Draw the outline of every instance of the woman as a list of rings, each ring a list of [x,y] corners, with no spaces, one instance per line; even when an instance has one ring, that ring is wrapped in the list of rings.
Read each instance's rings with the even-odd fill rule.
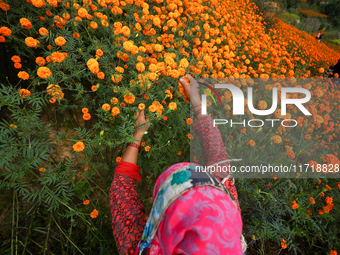
[[[168,254],[242,254],[246,247],[242,233],[242,223],[236,190],[233,179],[219,173],[214,175],[197,171],[194,164],[188,162],[175,164],[168,168],[158,179],[154,188],[153,197],[153,206],[148,221],[144,212],[144,208],[136,190],[136,181],[142,180],[138,173],[139,168],[136,164],[141,141],[145,132],[149,128],[146,124],[147,120],[142,110],[138,115],[136,123],[139,127],[134,133],[134,137],[138,139],[134,144],[129,144],[122,157],[122,161],[118,163],[110,192],[110,197],[113,231],[119,254],[149,254],[153,255]],[[188,75],[190,85],[184,79],[180,79],[186,94],[190,99],[197,120],[193,125],[193,129],[200,139],[206,165],[210,165],[228,159],[218,127],[213,127],[213,121],[209,115],[204,116],[200,114],[201,102],[197,83],[194,78]],[[219,166],[228,166],[228,163],[224,163]]]

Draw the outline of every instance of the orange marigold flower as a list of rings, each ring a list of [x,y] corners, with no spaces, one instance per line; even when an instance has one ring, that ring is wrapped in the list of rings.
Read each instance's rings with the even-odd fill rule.
[[[32,37],[28,37],[25,39],[25,43],[28,47],[33,48],[37,47],[39,43],[40,42]]]
[[[155,112],[157,110],[157,106],[153,105],[150,105],[148,109],[149,109],[150,112]]]
[[[141,103],[138,105],[138,109],[142,111],[143,110],[145,109],[145,104]]]
[[[313,197],[308,197],[308,198],[310,202],[310,203],[315,204],[315,201]]]
[[[112,116],[116,116],[116,115],[120,114],[120,111],[118,107],[113,107],[111,111],[112,112]]]
[[[308,140],[312,139],[311,138],[311,136],[309,135],[305,135],[305,139]]]
[[[86,18],[88,15],[88,11],[84,8],[80,8],[78,11],[78,15],[82,18]]]
[[[174,102],[170,102],[169,105],[170,110],[176,110],[177,108],[177,104]]]
[[[133,104],[135,101],[135,97],[131,94],[127,94],[129,95],[124,95],[124,101],[129,104]]]
[[[118,103],[120,101],[115,97],[113,97],[110,101],[112,105],[114,105]]]
[[[145,149],[145,151],[149,151],[151,147],[150,146],[146,146]]]
[[[66,41],[64,37],[60,36],[58,37],[53,41],[57,44],[55,45],[61,46],[65,45]]]
[[[15,55],[10,59],[15,63],[17,63],[21,62],[21,58],[19,56]]]
[[[293,150],[290,150],[286,153],[289,158],[294,159],[295,158],[295,154]]]
[[[42,27],[40,28],[39,29],[39,34],[43,36],[48,36],[49,32],[46,28]]]
[[[190,139],[193,139],[193,136],[190,134],[189,134],[186,136]]]
[[[325,185],[324,189],[329,190],[331,190],[331,187],[329,185]]]
[[[68,55],[67,53],[63,53],[56,51],[58,52],[53,52],[51,55],[51,60],[54,62],[61,63]]]
[[[97,78],[100,79],[104,79],[105,78],[105,74],[102,72],[98,72],[97,74]]]
[[[25,89],[21,89],[19,92],[19,96],[23,98],[27,97],[31,95],[31,92],[29,90]]]
[[[0,27],[0,34],[4,35],[5,36],[10,36],[12,33],[11,29],[10,29],[7,27]]]
[[[83,114],[88,113],[89,109],[88,111],[88,108],[82,108],[82,112]]]
[[[143,63],[139,63],[136,65],[136,69],[140,72],[143,72],[145,69],[145,65]]]
[[[90,200],[87,200],[83,201],[84,206],[85,205],[88,205],[90,202]]]
[[[75,37],[77,39],[81,38],[80,37],[79,33],[75,32],[73,33],[73,37]]]
[[[21,18],[20,21],[21,26],[26,29],[31,29],[32,27],[32,23],[26,18]]]
[[[331,250],[330,253],[330,255],[337,255],[337,252],[335,250]]]
[[[52,73],[50,69],[47,67],[39,67],[37,71],[37,75],[41,78],[45,79],[51,77]]]
[[[103,51],[101,49],[97,49],[96,51],[96,55],[100,56],[100,57],[104,55]]]
[[[267,109],[267,105],[266,101],[262,100],[260,102],[259,100],[258,106],[260,110],[262,110]]]
[[[20,69],[22,66],[22,64],[20,63],[14,63],[14,67],[17,69]]]
[[[36,7],[39,8],[44,6],[47,4],[42,0],[31,0],[32,4]]]
[[[340,191],[340,182],[338,182],[337,187]]]
[[[116,160],[116,162],[119,162],[117,163],[121,162],[122,158],[121,157],[117,157]]]
[[[46,62],[44,58],[42,57],[37,57],[36,60],[36,64],[41,65],[39,66],[44,66]]]
[[[193,121],[191,118],[187,118],[186,121],[187,124],[190,125],[194,122]]]
[[[29,74],[28,73],[24,71],[20,71],[18,74],[18,77],[24,80],[28,80],[29,78]]]
[[[83,119],[86,120],[90,120],[91,119],[91,115],[89,113],[85,113],[83,116]]]
[[[96,91],[97,90],[97,86],[93,85],[91,88],[92,91]]]
[[[4,41],[6,40],[5,37],[1,36],[0,36],[0,43],[6,42]]]
[[[292,206],[291,206],[294,211],[296,209],[300,206],[295,202],[297,201],[292,201]]]
[[[106,103],[102,105],[102,109],[105,111],[110,111],[111,107],[109,104]]]
[[[96,218],[97,217],[99,213],[98,214],[98,210],[94,209],[91,214],[91,218]]]
[[[73,146],[74,151],[79,152],[83,151],[85,148],[85,146],[83,142],[80,141],[75,144]]]
[[[45,169],[43,168],[39,168],[40,173],[41,172],[45,172]]]
[[[287,248],[286,241],[285,239],[281,239],[281,245],[282,249],[286,249]]]
[[[91,72],[95,74],[97,74],[99,71],[99,64],[97,60],[92,58],[87,61],[87,65]]]
[[[247,143],[246,141],[246,145],[250,145],[252,147],[256,145],[255,141],[251,140],[250,139]]]
[[[164,116],[163,119],[165,121],[168,119],[167,116]]]
[[[278,144],[282,142],[282,140],[281,136],[277,135],[274,135],[272,138],[274,142],[274,143]]]

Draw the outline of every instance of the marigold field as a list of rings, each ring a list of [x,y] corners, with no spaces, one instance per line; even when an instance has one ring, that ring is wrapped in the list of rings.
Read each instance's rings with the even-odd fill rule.
[[[273,155],[276,162],[323,166],[324,177],[329,177],[331,167],[339,166],[340,91],[335,79],[323,78],[328,68],[340,59],[339,47],[318,41],[312,36],[273,17],[270,25],[257,6],[248,0],[200,0],[196,1],[158,0],[64,0],[0,0],[0,50],[1,54],[0,91],[0,224],[0,254],[117,254],[112,229],[108,194],[116,165],[120,160],[126,144],[133,141],[135,111],[145,109],[146,118],[150,118],[151,128],[143,139],[143,146],[138,159],[142,180],[137,186],[147,211],[150,211],[153,186],[159,174],[172,164],[193,159],[200,163],[200,158],[190,154],[192,116],[189,101],[178,79],[187,74],[200,78],[224,79],[237,85],[244,90],[253,84],[252,78],[271,81],[256,90],[254,105],[262,110],[270,106],[271,89],[288,86],[307,88],[313,96],[306,106],[313,116],[304,116],[293,107],[288,107],[288,113],[283,117],[279,109],[270,116],[280,119],[295,119],[298,123],[297,128],[256,129],[239,126],[225,133],[221,132],[230,158],[243,158],[247,162],[257,162],[258,156]],[[248,254],[337,254],[340,250],[340,178],[301,178],[297,175],[293,178],[241,178],[236,180],[243,221],[243,231],[248,243]],[[233,111],[231,92],[222,91],[223,109],[229,117]],[[249,119],[256,118],[246,107],[246,114]],[[309,82],[301,86],[298,82],[307,78]],[[213,106],[213,99],[208,97],[208,106]]]

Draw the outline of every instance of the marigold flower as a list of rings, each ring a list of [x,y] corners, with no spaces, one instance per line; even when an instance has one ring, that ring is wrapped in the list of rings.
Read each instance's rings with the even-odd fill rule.
[[[169,105],[169,109],[172,110],[176,110],[177,108],[177,104],[174,102],[170,102]]]
[[[110,111],[111,107],[109,104],[106,103],[102,105],[102,109],[105,111]]]
[[[82,112],[83,114],[88,113],[89,109],[88,111],[88,108],[82,108]]]
[[[95,85],[94,84],[91,88],[92,91],[96,91],[97,90],[97,86]]]
[[[105,78],[105,74],[102,72],[98,72],[97,74],[97,78],[100,79],[104,79]]]
[[[19,56],[15,55],[10,59],[15,63],[20,63],[21,62],[21,58]]]
[[[297,201],[292,201],[292,206],[291,206],[294,211],[296,209],[300,206],[295,202]]]
[[[95,74],[97,74],[99,71],[99,64],[97,60],[92,58],[87,61],[87,65],[91,72]]]
[[[157,111],[157,106],[154,105],[150,105],[148,109],[149,109],[150,112],[154,112]]]
[[[79,33],[75,32],[74,31],[73,36],[74,38],[79,39],[80,37]]]
[[[120,101],[115,97],[113,97],[110,101],[112,105],[114,105],[118,103]]]
[[[51,60],[54,62],[61,63],[68,55],[67,53],[63,53],[56,51],[58,52],[53,52],[51,56]]]
[[[44,58],[42,57],[37,57],[35,62],[37,62],[35,63],[41,66],[44,66],[46,62]]]
[[[141,103],[138,105],[138,109],[142,111],[143,110],[145,109],[145,104]]]
[[[41,78],[44,79],[51,77],[52,74],[51,71],[48,67],[39,67],[37,71],[37,75]]]
[[[295,154],[293,150],[290,150],[286,153],[289,158],[294,159],[295,158]]]
[[[5,37],[1,36],[0,36],[0,43],[6,42],[4,41],[6,40]]]
[[[186,136],[190,139],[193,139],[193,136],[190,134],[189,134]]]
[[[310,202],[310,203],[315,204],[315,201],[313,197],[308,197],[308,198]]]
[[[90,120],[91,119],[91,115],[89,113],[85,113],[83,116],[83,119],[86,120]]]
[[[130,94],[124,95],[124,101],[129,104],[133,104],[135,102],[135,98],[134,95],[133,95],[129,93]]]
[[[118,107],[113,107],[111,111],[112,112],[112,116],[116,116],[116,115],[120,114],[120,111]]]
[[[121,108],[125,107],[125,103],[123,102],[121,102],[120,105]]]
[[[20,63],[14,63],[14,67],[17,69],[20,69],[22,66],[22,64]]]
[[[32,25],[30,21],[26,18],[21,18],[20,21],[21,26],[26,29],[31,29],[32,27]]]
[[[98,28],[98,24],[94,21],[91,21],[90,23],[90,27],[95,30],[96,29]]]
[[[55,45],[61,46],[65,45],[66,41],[64,37],[60,36],[58,37],[53,41],[57,44]]]
[[[243,127],[240,131],[240,133],[246,133],[246,129],[244,128]]]
[[[143,63],[139,63],[136,65],[136,69],[140,72],[143,72],[145,69],[145,65]]]
[[[251,140],[250,139],[247,143],[246,141],[246,145],[250,145],[252,147],[256,145],[255,141]]]
[[[31,95],[31,92],[29,90],[25,89],[21,89],[19,92],[19,96],[23,98],[27,97]]]
[[[73,146],[74,151],[79,152],[83,151],[85,148],[85,146],[83,142],[80,141],[75,144]]]
[[[287,248],[286,241],[285,239],[281,239],[281,245],[282,249],[286,249]]]
[[[18,74],[18,77],[24,80],[28,80],[29,78],[29,74],[28,73],[24,71],[20,71]]]
[[[97,49],[96,51],[96,55],[100,56],[100,57],[104,55],[103,51],[101,49]]]
[[[164,116],[163,119],[165,121],[168,119],[167,116]]]
[[[305,135],[305,139],[308,140],[312,139],[311,138],[311,136],[309,135]]]
[[[282,142],[282,140],[281,136],[277,135],[274,135],[272,138],[274,142],[274,143],[278,144]]]
[[[86,18],[88,15],[88,11],[84,8],[79,8],[78,13],[78,15],[82,18]]]
[[[31,0],[32,4],[36,7],[38,8],[42,7],[46,5],[44,1],[42,0]]]
[[[331,250],[330,253],[330,255],[337,255],[337,252],[335,250]]]
[[[146,146],[145,149],[145,151],[149,151],[151,147],[150,146]]]
[[[267,105],[266,101],[262,100],[260,102],[259,100],[258,106],[260,110],[262,110],[267,109]]]
[[[121,157],[117,157],[116,160],[116,162],[119,162],[117,163],[121,162],[122,158]]]
[[[32,37],[28,37],[25,39],[25,43],[28,47],[33,48],[37,47],[39,43],[40,42]]]
[[[45,169],[43,168],[39,168],[40,173],[41,172],[45,172]]]
[[[98,215],[99,214],[97,210],[95,209],[94,209],[91,214],[91,218],[96,218]]]
[[[0,34],[1,34],[8,37],[9,36],[12,34],[11,28],[10,30],[8,27],[0,27]]]
[[[190,125],[194,122],[193,121],[191,118],[187,118],[186,121],[187,124]]]
[[[88,205],[90,202],[90,200],[87,200],[83,201],[84,206],[85,205]]]

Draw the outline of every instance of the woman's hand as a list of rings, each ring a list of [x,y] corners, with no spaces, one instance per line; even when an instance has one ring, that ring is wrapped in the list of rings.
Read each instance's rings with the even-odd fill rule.
[[[149,129],[150,125],[146,123],[150,120],[148,119],[149,118],[145,119],[144,110],[143,110],[139,112],[137,111],[135,112],[135,116],[137,116],[137,118],[135,122],[135,128],[134,137],[141,136],[143,136],[145,131],[146,132]]]
[[[201,101],[198,86],[199,88],[199,85],[195,79],[190,75],[186,75],[180,79],[180,81],[184,88],[186,96],[191,99],[190,100],[190,101],[193,107],[197,106],[201,104]],[[183,78],[187,78],[189,80],[189,84],[185,79]]]

